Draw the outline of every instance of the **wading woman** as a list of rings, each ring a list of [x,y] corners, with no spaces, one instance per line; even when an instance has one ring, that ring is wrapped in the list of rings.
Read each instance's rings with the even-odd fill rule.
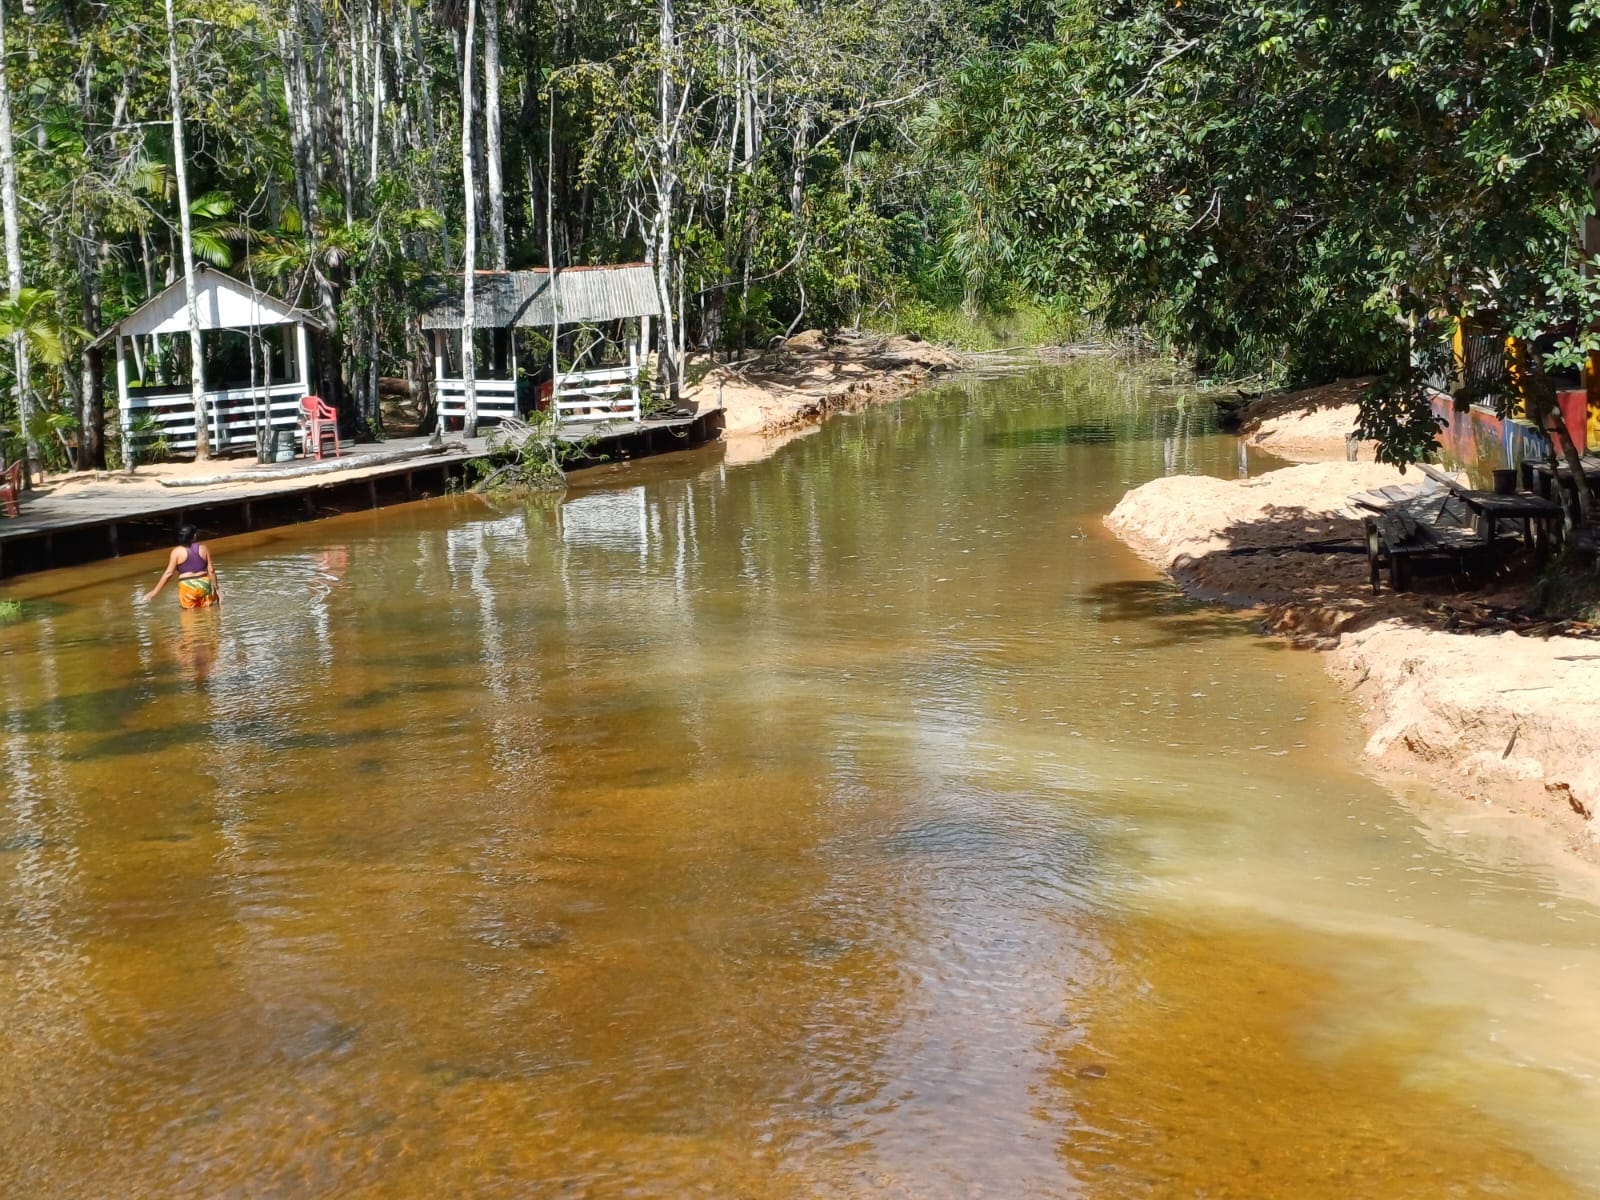
[[[175,573],[178,579],[178,598],[183,609],[204,608],[221,602],[220,590],[211,555],[207,547],[197,540],[197,531],[194,526],[186,524],[179,529],[178,538],[180,544],[171,551],[166,569],[156,586],[142,597],[145,602],[159,594]]]

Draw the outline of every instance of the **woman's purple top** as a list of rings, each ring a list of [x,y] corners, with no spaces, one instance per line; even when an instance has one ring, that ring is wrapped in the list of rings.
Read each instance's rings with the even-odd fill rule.
[[[178,572],[180,576],[206,574],[208,570],[206,561],[201,554],[199,543],[194,543],[187,547],[187,555]]]

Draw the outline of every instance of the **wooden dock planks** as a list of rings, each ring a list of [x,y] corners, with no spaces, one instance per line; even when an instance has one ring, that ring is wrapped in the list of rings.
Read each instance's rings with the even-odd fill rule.
[[[306,460],[283,464],[282,477],[270,477],[270,468],[240,467],[245,480],[198,487],[129,488],[111,471],[95,482],[79,485],[61,494],[24,496],[19,517],[0,517],[0,577],[55,565],[53,547],[62,538],[77,540],[76,562],[118,556],[132,527],[158,527],[165,535],[192,514],[235,509],[239,528],[254,528],[263,509],[276,504],[295,507],[298,520],[315,513],[314,494],[334,489],[357,488],[372,507],[382,506],[381,487],[394,490],[396,503],[416,496],[415,476],[446,478],[463,476],[469,463],[490,455],[485,437],[456,443],[457,448],[429,453],[428,439],[419,437],[350,447],[339,468],[305,472]],[[570,445],[591,443],[598,452],[629,450],[644,455],[709,440],[720,430],[720,410],[713,409],[689,416],[563,428],[557,436]],[[15,553],[26,546],[31,552],[25,556]],[[267,519],[262,525],[289,523]],[[84,542],[98,542],[98,552]]]

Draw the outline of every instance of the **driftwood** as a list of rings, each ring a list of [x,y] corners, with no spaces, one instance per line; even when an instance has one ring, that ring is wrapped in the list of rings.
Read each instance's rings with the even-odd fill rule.
[[[1546,638],[1556,636],[1591,639],[1600,638],[1600,626],[1580,620],[1550,617],[1522,610],[1487,604],[1464,598],[1457,598],[1446,602],[1429,603],[1427,610],[1436,627],[1453,632],[1514,632],[1524,636]]]
[[[349,455],[334,459],[316,460],[301,466],[281,467],[274,469],[246,470],[218,475],[159,481],[164,488],[193,488],[245,482],[274,482],[394,464],[408,460],[438,455],[450,451],[465,451],[464,443],[453,443],[438,447],[426,447],[369,454]]]

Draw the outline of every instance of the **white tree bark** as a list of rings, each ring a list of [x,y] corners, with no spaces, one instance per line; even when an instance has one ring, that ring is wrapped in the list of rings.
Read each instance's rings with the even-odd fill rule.
[[[7,48],[5,20],[5,0],[0,0],[0,206],[3,210],[4,236],[8,286],[11,298],[15,300],[23,285],[23,268],[20,247],[20,223],[13,135],[10,84],[6,63]],[[16,396],[18,416],[25,442],[29,473],[38,466],[39,448],[30,428],[34,414],[27,346],[23,332],[18,330],[11,337],[15,362]]]
[[[655,170],[656,211],[653,242],[658,295],[663,309],[658,353],[660,374],[671,398],[676,401],[680,394],[680,362],[677,354],[678,344],[674,316],[674,300],[672,243],[672,212],[677,185],[677,100],[672,68],[676,57],[675,13],[672,0],[659,0],[659,121]]]
[[[468,0],[462,62],[461,104],[462,120],[462,165],[465,221],[464,240],[462,354],[462,373],[464,384],[464,438],[476,437],[477,404],[474,339],[476,322],[475,301],[476,239],[476,184],[473,167],[473,68],[475,55],[477,0]]]
[[[485,0],[484,48],[485,123],[486,145],[486,181],[488,192],[492,267],[503,272],[507,266],[507,258],[501,132],[500,59],[498,0]]]
[[[306,245],[307,274],[316,289],[324,336],[322,344],[328,354],[338,345],[340,323],[331,280],[323,269],[321,248],[320,203],[321,178],[318,134],[312,106],[313,86],[306,58],[305,23],[298,0],[290,0],[287,33],[280,29],[280,45],[283,54],[285,98],[290,117],[290,143],[294,163],[303,237]],[[325,360],[319,363],[324,377],[331,386],[337,387],[338,366]],[[324,394],[322,398],[331,403],[341,403],[333,394]],[[310,22],[314,33],[321,27],[320,17]],[[309,386],[324,390],[313,380]]]
[[[383,55],[384,45],[381,24],[383,10],[380,6],[373,17],[372,51],[371,111],[368,172],[367,180],[370,187],[378,183],[382,121],[386,97]]]
[[[191,355],[191,390],[195,416],[197,461],[211,458],[206,406],[189,199],[184,126],[181,107],[174,0],[165,0],[169,58],[169,99],[173,134],[175,169],[180,215],[180,230]]]

